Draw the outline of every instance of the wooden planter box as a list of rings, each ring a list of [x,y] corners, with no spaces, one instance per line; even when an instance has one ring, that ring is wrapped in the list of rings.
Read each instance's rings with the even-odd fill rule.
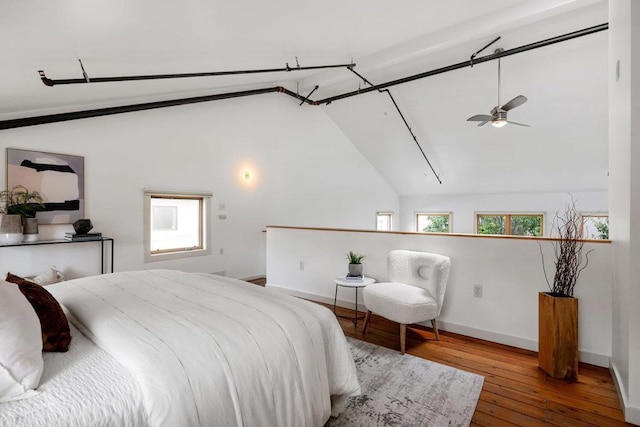
[[[573,297],[563,297],[541,292],[539,296],[539,342],[538,357],[539,367],[552,377],[557,378],[577,379],[578,375],[578,299]]]

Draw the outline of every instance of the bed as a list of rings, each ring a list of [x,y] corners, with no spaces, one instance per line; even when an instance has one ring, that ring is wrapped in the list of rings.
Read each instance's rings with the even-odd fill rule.
[[[102,425],[137,426],[320,426],[339,412],[348,398],[360,393],[355,367],[345,337],[333,314],[322,306],[237,280],[218,276],[166,270],[153,270],[141,272],[125,272],[78,279],[46,287],[62,305],[72,325],[72,340],[68,353],[45,353],[44,372],[36,395],[27,399],[0,404],[0,426],[73,426]]]

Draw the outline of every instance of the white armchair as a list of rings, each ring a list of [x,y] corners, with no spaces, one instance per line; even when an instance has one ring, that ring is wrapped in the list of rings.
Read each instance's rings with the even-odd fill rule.
[[[400,323],[401,354],[405,353],[406,331],[406,325],[430,320],[437,340],[439,340],[436,318],[440,315],[445,293],[450,267],[450,258],[445,256],[431,253],[402,250],[392,250],[387,257],[387,265],[389,277],[389,282],[380,282],[365,287],[363,291],[364,301],[367,311],[362,333],[365,333],[372,312],[393,321]]]

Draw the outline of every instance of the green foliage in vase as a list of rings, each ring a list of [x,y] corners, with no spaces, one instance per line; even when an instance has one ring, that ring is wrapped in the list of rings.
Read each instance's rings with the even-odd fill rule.
[[[7,214],[12,214],[19,215],[23,218],[34,218],[38,210],[45,206],[43,204],[44,198],[36,191],[31,191],[22,185],[18,185],[10,190],[5,190],[0,192],[0,204],[2,204],[2,208],[0,208],[0,213]]]

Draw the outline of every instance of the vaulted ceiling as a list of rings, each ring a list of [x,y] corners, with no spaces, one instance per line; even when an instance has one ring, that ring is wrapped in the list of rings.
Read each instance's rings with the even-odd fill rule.
[[[606,22],[607,1],[583,0],[544,0],[515,2],[511,0],[459,1],[413,0],[390,2],[380,0],[304,2],[297,0],[226,2],[215,0],[154,1],[148,0],[44,1],[26,0],[0,2],[0,36],[3,58],[0,86],[0,120],[260,87],[281,85],[305,95],[317,84],[316,99],[367,86],[346,69],[334,70],[68,86],[48,88],[41,83],[36,72],[43,69],[50,79],[81,78],[79,58],[91,77],[145,74],[180,73],[294,66],[297,60],[301,66],[355,62],[357,71],[376,84],[462,61],[499,35],[502,39],[482,54],[490,54],[495,47],[511,48]],[[607,31],[502,59],[502,102],[523,93],[530,101],[508,114],[511,120],[531,124],[531,128],[508,126],[498,130],[489,125],[479,128],[465,119],[474,114],[486,113],[497,104],[496,61],[489,62],[390,88],[443,184],[435,179],[390,100],[375,91],[320,107],[402,196],[439,193],[516,192],[606,190],[607,150]]]

